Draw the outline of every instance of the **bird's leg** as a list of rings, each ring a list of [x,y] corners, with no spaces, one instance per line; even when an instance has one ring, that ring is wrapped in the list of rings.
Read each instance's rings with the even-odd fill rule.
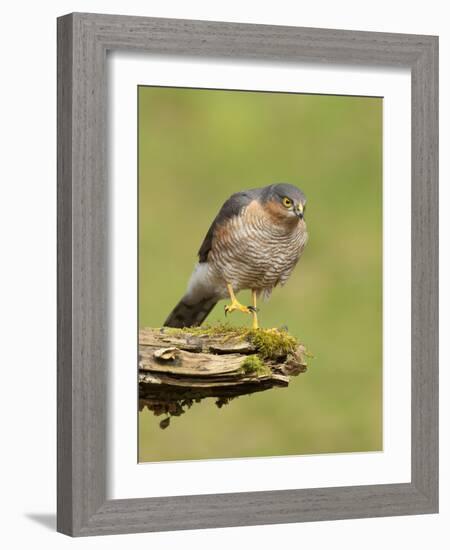
[[[232,288],[231,284],[227,283],[227,287],[231,300],[231,304],[225,306],[225,314],[231,313],[236,310],[246,313],[253,313],[253,308],[251,307],[243,306],[237,299]]]
[[[252,328],[254,329],[258,329],[259,327],[257,313],[257,291],[253,289],[252,291],[253,309],[252,307],[253,323]]]

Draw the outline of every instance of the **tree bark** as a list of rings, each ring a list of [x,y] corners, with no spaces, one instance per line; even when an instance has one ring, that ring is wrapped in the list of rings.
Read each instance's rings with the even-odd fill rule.
[[[272,350],[271,357],[263,356],[251,336],[251,331],[241,333],[227,329],[212,332],[186,329],[181,330],[145,328],[139,331],[139,392],[140,410],[146,407],[158,415],[165,414],[170,415],[160,423],[162,428],[168,427],[170,416],[178,416],[182,414],[195,403],[207,398],[216,398],[216,404],[220,407],[236,397],[266,390],[277,387],[287,387],[291,376],[295,376],[306,371],[305,348],[300,344],[292,345],[289,350]]]

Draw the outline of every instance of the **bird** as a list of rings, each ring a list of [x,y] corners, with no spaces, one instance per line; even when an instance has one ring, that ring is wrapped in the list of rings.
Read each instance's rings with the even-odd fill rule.
[[[268,300],[274,287],[285,284],[301,256],[308,239],[305,217],[306,196],[299,188],[289,183],[277,183],[234,193],[225,201],[211,225],[198,251],[198,259],[188,283],[186,292],[165,321],[164,326],[177,328],[194,327],[201,325],[219,300],[229,297],[231,302],[224,307],[226,315],[236,311],[253,315],[252,329],[259,329],[257,301],[260,296]],[[236,297],[237,292],[248,289],[252,292],[252,306],[242,305]]]

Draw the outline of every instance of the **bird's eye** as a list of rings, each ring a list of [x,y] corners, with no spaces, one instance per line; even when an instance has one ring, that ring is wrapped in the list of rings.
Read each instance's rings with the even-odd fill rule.
[[[287,208],[291,207],[292,205],[292,201],[288,197],[284,197],[282,201],[283,205]]]

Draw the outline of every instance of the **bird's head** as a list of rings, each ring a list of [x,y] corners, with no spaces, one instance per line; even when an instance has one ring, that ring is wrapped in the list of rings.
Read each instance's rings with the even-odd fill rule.
[[[293,185],[287,183],[273,184],[263,189],[263,203],[269,211],[271,215],[275,217],[279,220],[294,223],[303,220],[306,207],[306,197],[302,191]]]

